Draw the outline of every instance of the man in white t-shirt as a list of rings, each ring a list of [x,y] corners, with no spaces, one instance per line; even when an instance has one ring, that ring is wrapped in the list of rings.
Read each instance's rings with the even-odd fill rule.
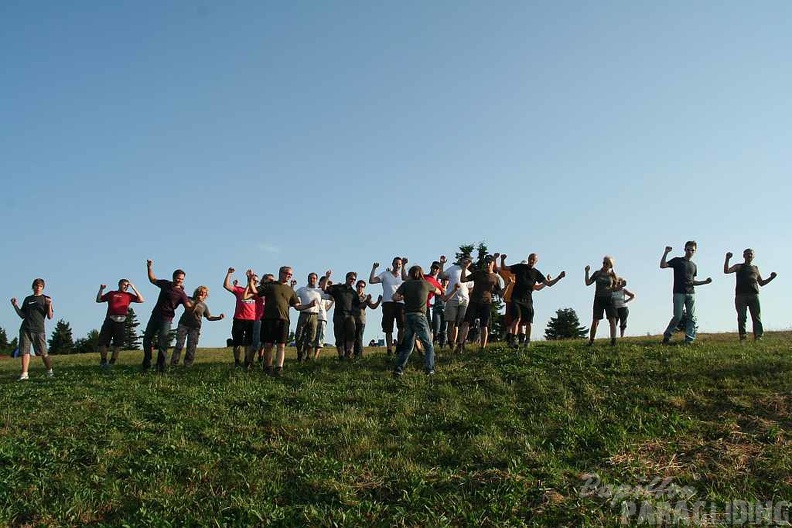
[[[444,271],[439,274],[439,278],[448,280],[446,291],[450,292],[454,291],[457,283],[460,286],[455,295],[449,299],[445,306],[444,319],[448,324],[447,333],[447,342],[451,344],[455,343],[457,338],[458,328],[465,319],[467,309],[469,302],[469,293],[468,282],[460,282],[464,262],[470,262],[470,258],[464,257]]]
[[[309,305],[316,301],[313,307],[300,312],[295,333],[295,341],[297,352],[297,358],[299,362],[306,360],[312,357],[311,351],[315,342],[318,325],[318,316],[322,302],[326,298],[330,298],[321,289],[317,287],[318,275],[312,272],[308,276],[308,285],[296,290],[296,294],[300,300],[300,304],[305,305]]]
[[[394,321],[398,330],[397,337],[397,343],[401,343],[403,335],[405,318],[403,301],[392,301],[393,295],[407,277],[404,267],[409,260],[405,257],[394,257],[391,268],[376,276],[376,271],[379,266],[378,262],[373,263],[369,279],[369,285],[382,284],[383,291],[382,314],[382,329],[386,337],[387,355],[393,354],[393,335]]]

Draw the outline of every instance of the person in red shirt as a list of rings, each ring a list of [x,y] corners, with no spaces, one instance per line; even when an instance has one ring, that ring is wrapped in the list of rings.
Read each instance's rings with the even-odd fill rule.
[[[118,281],[118,290],[102,294],[107,285],[101,284],[96,297],[96,303],[106,302],[108,306],[105,320],[101,328],[99,338],[100,366],[106,368],[115,364],[118,358],[120,349],[123,344],[126,317],[131,303],[144,303],[144,298],[127,278]],[[113,349],[111,359],[107,362],[107,348],[112,344]],[[134,294],[127,292],[131,288]]]

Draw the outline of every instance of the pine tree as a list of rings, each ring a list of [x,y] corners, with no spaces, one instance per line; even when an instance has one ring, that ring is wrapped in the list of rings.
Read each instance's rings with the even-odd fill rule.
[[[545,330],[545,338],[548,340],[573,339],[582,338],[586,336],[588,332],[588,328],[581,326],[576,312],[571,308],[557,309],[556,316],[550,319]]]
[[[135,330],[140,324],[132,307],[131,306],[128,310],[126,319],[124,323],[124,336],[122,348],[126,350],[140,350],[141,338]]]
[[[74,352],[74,343],[72,331],[69,323],[62,319],[59,319],[57,323],[48,343],[48,350],[50,354],[69,354]]]
[[[9,348],[10,346],[6,332],[1,326],[0,329],[0,353],[6,353],[14,350]]]

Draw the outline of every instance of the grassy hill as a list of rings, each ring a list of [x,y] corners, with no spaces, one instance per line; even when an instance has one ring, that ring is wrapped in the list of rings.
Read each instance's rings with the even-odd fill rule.
[[[164,375],[138,373],[141,352],[126,352],[112,374],[101,372],[96,354],[54,357],[56,378],[46,379],[40,360],[35,358],[29,382],[18,383],[19,361],[0,360],[0,525],[23,526],[143,525],[162,526],[397,526],[619,526],[621,521],[669,521],[669,507],[703,524],[720,522],[744,501],[754,517],[757,502],[789,516],[780,501],[792,501],[792,333],[771,333],[759,344],[738,345],[735,335],[704,335],[695,346],[660,346],[658,338],[629,338],[612,348],[603,340],[591,349],[578,342],[536,343],[527,351],[515,352],[497,347],[457,357],[441,350],[435,378],[424,376],[418,357],[400,380],[391,379],[392,359],[376,348],[359,362],[339,363],[328,348],[320,361],[298,365],[291,350],[282,379],[233,370],[229,349],[203,349],[191,370],[175,369]]]

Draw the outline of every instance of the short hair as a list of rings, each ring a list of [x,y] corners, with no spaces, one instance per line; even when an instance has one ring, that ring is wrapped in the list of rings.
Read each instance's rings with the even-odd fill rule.
[[[684,247],[686,248],[690,247],[697,248],[697,244],[696,241],[692,240],[690,240],[686,242]]]
[[[402,257],[397,256],[393,258],[392,262],[393,266],[397,260],[401,262],[403,261]]]
[[[366,281],[362,280],[358,280],[356,284],[356,287],[363,286],[364,288],[367,284]]]
[[[422,268],[418,265],[414,265],[409,269],[408,274],[410,278],[416,280],[420,280],[424,278],[424,274]]]
[[[743,251],[743,255],[744,255],[749,252],[754,253],[754,250],[751,248],[747,248]]]
[[[327,282],[328,279],[327,276],[324,275],[319,278],[319,283],[320,285]]]
[[[318,280],[318,274],[314,272],[312,272],[308,274],[308,277],[309,281],[311,276],[316,276]]]
[[[282,274],[290,270],[293,272],[293,268],[292,268],[289,266],[281,266],[279,269],[279,274]]]
[[[43,278],[36,278],[32,283],[32,288],[35,289],[37,285],[40,285],[43,289],[45,286],[45,282]]]
[[[348,280],[351,278],[357,278],[357,273],[353,271],[349,271],[351,272],[347,272],[345,276],[346,280]]]
[[[178,275],[182,275],[186,276],[186,274],[183,270],[179,269],[177,269],[173,272],[172,277],[172,279],[175,280]]]
[[[129,283],[131,282],[128,279],[124,278],[123,278],[119,280],[118,283],[119,289],[124,282]]]

